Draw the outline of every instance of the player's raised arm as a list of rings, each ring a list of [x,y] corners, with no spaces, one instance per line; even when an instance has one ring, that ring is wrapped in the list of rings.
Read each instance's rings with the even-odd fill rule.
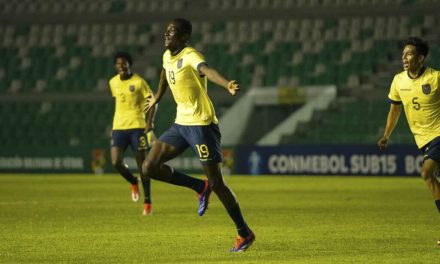
[[[158,103],[166,91],[168,85],[165,72],[164,69],[162,69],[158,86],[158,90],[157,90],[156,94],[152,94],[146,98],[146,102],[144,106],[144,110],[146,114]]]
[[[387,143],[398,121],[400,115],[401,109],[401,105],[399,104],[391,104],[389,112],[387,118],[386,126],[385,128],[384,135],[379,139],[377,143],[380,149],[384,149],[387,147]]]
[[[240,87],[238,83],[234,80],[228,80],[223,76],[216,70],[215,69],[210,67],[206,64],[202,64],[199,69],[200,73],[201,73],[206,76],[209,80],[223,87],[228,90],[229,93],[234,96],[237,95],[240,90]]]

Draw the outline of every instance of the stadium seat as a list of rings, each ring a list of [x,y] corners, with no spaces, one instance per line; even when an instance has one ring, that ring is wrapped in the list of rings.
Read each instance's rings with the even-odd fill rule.
[[[349,8],[392,8],[401,5],[417,6],[432,3],[427,0],[376,0],[372,1],[338,0],[245,0],[231,1],[215,0],[206,2],[181,0],[157,0],[145,1],[139,0],[91,1],[75,0],[64,2],[53,0],[34,0],[14,1],[0,0],[0,15],[5,16],[22,16],[43,15],[49,17],[54,14],[96,16],[103,19],[68,24],[55,21],[37,23],[9,23],[0,25],[0,93],[13,93],[26,96],[30,93],[55,94],[66,96],[99,92],[103,96],[108,96],[107,82],[114,74],[112,55],[117,50],[127,50],[137,59],[135,64],[154,89],[157,85],[161,62],[164,23],[160,18],[143,21],[136,20],[116,23],[107,17],[125,14],[165,14],[169,12],[188,12],[196,4],[221,12],[248,10],[262,11],[283,10],[289,8],[301,8],[330,10],[327,15],[306,17],[256,17],[252,20],[242,19],[219,19],[195,20],[191,42],[205,55],[209,63],[221,70],[227,77],[239,79],[244,92],[252,86],[318,85],[335,84],[341,93],[367,85],[366,81],[374,77],[378,68],[393,61],[393,56],[399,53],[399,41],[409,35],[433,34],[438,26],[439,19],[435,15],[369,14],[336,17],[331,14],[331,10]],[[72,124],[66,121],[65,126],[73,128],[81,123],[93,126],[93,121],[86,119],[78,121],[73,117],[75,113],[99,113],[99,109],[92,106],[97,102],[82,103],[67,102],[60,105],[56,104],[45,116],[52,126],[62,119],[54,109],[69,116]],[[101,115],[91,115],[96,119],[110,120],[104,124],[97,121],[99,129],[90,132],[95,136],[111,124],[112,109],[106,108]],[[440,49],[433,47],[429,61],[431,65],[439,67]],[[366,129],[369,134],[377,133],[378,122],[372,120]],[[25,113],[27,103],[17,103],[13,108],[20,113]],[[164,115],[174,115],[168,108],[169,102],[163,102]],[[5,118],[4,122],[12,125],[11,131],[15,131],[16,121]],[[311,133],[309,141],[320,139],[320,135]],[[70,138],[85,136],[82,130],[78,130],[78,135],[69,135]],[[37,128],[37,121],[26,120]],[[387,83],[373,89],[381,91]],[[356,109],[356,105],[350,105],[351,110],[347,115]],[[110,98],[104,105],[112,105]],[[159,129],[165,129],[166,125],[160,124]],[[63,142],[70,142],[66,135]],[[407,139],[406,134],[398,137]],[[77,143],[86,142],[80,139]],[[337,124],[346,126],[333,120]]]

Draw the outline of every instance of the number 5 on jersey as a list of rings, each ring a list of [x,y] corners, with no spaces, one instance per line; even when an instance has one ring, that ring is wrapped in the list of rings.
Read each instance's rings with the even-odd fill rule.
[[[421,106],[419,102],[417,102],[418,97],[415,97],[412,99],[413,107],[415,110],[420,110]]]

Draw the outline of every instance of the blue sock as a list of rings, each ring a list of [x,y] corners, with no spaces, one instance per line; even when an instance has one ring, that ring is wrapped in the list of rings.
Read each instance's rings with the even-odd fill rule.
[[[438,210],[440,213],[440,200],[436,200],[435,203]]]
[[[236,205],[229,209],[227,211],[230,216],[234,222],[237,228],[238,233],[241,237],[245,237],[249,236],[249,229],[246,223],[245,222],[243,217],[238,203]]]
[[[196,178],[191,177],[187,175],[174,170],[173,174],[171,176],[172,179],[169,183],[176,185],[183,186],[192,189],[198,193],[201,193],[203,190],[205,185],[204,181]]]
[[[142,177],[141,180],[144,192],[144,203],[151,203],[151,180],[148,178],[144,180]]]
[[[133,185],[134,184],[138,183],[138,181],[136,177],[130,172],[127,165],[123,164],[122,165],[116,166],[117,171],[121,174],[121,176],[131,184]]]

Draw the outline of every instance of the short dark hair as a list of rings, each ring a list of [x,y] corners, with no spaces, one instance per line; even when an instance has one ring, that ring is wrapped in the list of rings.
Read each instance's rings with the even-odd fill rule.
[[[182,18],[176,18],[170,21],[173,22],[176,24],[183,34],[186,34],[190,36],[192,33],[192,26],[191,22],[186,19]]]
[[[118,58],[122,58],[126,60],[130,65],[130,67],[133,63],[133,60],[130,54],[124,51],[118,51],[114,56],[114,62],[115,64]]]
[[[404,46],[409,45],[415,46],[417,53],[421,55],[427,56],[429,52],[429,47],[428,43],[420,38],[416,37],[410,37],[403,42]]]

